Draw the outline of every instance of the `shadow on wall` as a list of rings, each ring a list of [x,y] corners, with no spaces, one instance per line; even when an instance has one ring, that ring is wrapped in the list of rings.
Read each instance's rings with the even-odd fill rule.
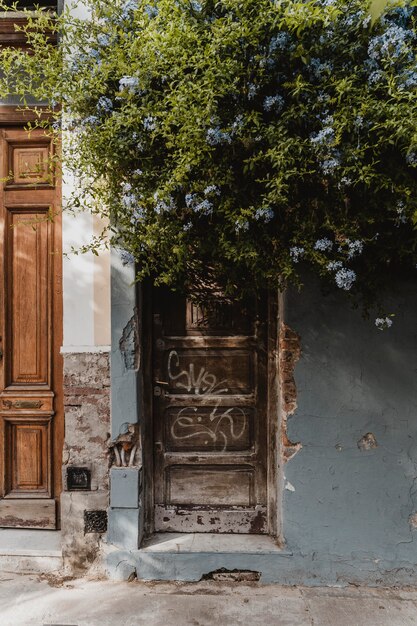
[[[300,294],[288,293],[286,303],[286,323],[301,335],[302,356],[295,370],[298,408],[288,423],[289,439],[302,442],[303,448],[286,466],[287,488],[284,505],[284,534],[289,546],[319,560],[330,560],[337,564],[341,578],[353,575],[351,570],[358,566],[383,572],[392,567],[413,567],[417,562],[417,544],[414,540],[416,530],[412,522],[417,511],[417,368],[417,327],[415,321],[417,295],[413,285],[403,285],[399,291],[401,295],[387,309],[395,314],[393,328],[383,331],[376,329],[373,319],[364,320],[359,311],[352,310],[341,295],[322,296],[317,285],[311,284]]]

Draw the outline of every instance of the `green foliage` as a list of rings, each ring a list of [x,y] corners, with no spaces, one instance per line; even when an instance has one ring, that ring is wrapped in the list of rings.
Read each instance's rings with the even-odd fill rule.
[[[324,286],[343,290],[366,308],[381,300],[398,277],[416,273],[417,171],[417,0],[390,3],[372,25],[369,3],[357,0],[131,0],[115,2],[88,0],[90,20],[78,18],[67,10],[55,20],[42,11],[30,19],[26,31],[33,54],[11,49],[1,51],[0,94],[32,95],[50,103],[55,122],[50,132],[63,133],[65,167],[77,176],[77,194],[70,200],[74,207],[86,207],[110,218],[111,239],[137,261],[139,279],[149,275],[157,282],[198,293],[210,288],[235,297],[257,289],[301,285],[300,273],[307,265],[321,276]],[[60,36],[57,48],[48,39],[51,30]]]

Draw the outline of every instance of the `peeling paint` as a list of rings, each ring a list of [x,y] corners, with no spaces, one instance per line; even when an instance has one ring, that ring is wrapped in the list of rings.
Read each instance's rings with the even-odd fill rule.
[[[250,533],[256,534],[260,534],[266,531],[266,515],[265,511],[259,510],[254,518],[250,521]]]
[[[110,422],[110,367],[108,354],[82,352],[84,353],[65,353],[64,358],[64,396],[65,418],[65,442],[63,450],[63,465],[86,466],[91,469],[91,491],[81,492],[69,492],[64,489],[61,495],[61,533],[65,568],[72,573],[85,573],[99,555],[100,540],[96,536],[84,534],[84,510],[107,509],[108,498],[109,451],[107,445]],[[66,471],[63,475],[64,487],[66,484]]]
[[[236,533],[236,528],[239,524],[239,533],[246,534],[267,534],[267,510],[266,506],[256,505],[255,510],[243,511],[241,506],[227,507],[228,514],[226,520],[220,516],[214,516],[212,510],[201,507],[192,507],[182,508],[178,505],[171,505],[169,511],[169,516],[165,505],[155,504],[155,525],[163,530],[161,532],[208,533]],[[176,530],[173,529],[172,520],[174,520]],[[177,528],[181,528],[180,532]]]
[[[140,365],[139,360],[139,333],[138,326],[139,324],[137,310],[135,309],[134,315],[129,320],[123,330],[119,343],[119,348],[122,355],[126,370],[138,370]]]
[[[294,413],[297,407],[297,392],[294,375],[295,366],[301,355],[301,339],[299,335],[288,326],[285,323],[281,324],[279,340],[280,348],[280,371],[281,393],[282,419],[282,440],[284,452],[284,461],[288,461],[302,449],[302,444],[299,442],[293,442],[288,438],[287,431],[287,418]]]
[[[377,448],[378,446],[374,433],[368,432],[357,442],[357,445],[359,449],[365,451]]]
[[[51,521],[49,517],[35,520],[31,520],[27,518],[19,518],[15,515],[7,515],[0,518],[0,527],[9,528],[44,528],[51,529]]]

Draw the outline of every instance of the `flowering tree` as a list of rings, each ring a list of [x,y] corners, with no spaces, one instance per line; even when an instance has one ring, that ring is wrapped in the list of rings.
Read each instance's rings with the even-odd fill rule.
[[[363,0],[135,0],[120,1],[87,0],[91,18],[86,21],[66,11],[56,19],[41,11],[30,18],[26,30],[32,53],[6,48],[1,54],[0,94],[32,95],[51,104],[52,133],[64,133],[66,167],[73,170],[79,182],[72,205],[89,207],[110,218],[111,240],[125,250],[125,258],[137,261],[138,277],[152,276],[155,281],[194,292],[214,288],[231,297],[259,289],[301,285],[302,267],[312,267],[328,288],[340,289],[366,308],[381,301],[399,275],[416,275],[417,170],[417,0],[390,3],[372,24],[368,3]],[[389,317],[378,317],[379,328],[392,324]],[[59,35],[58,47],[48,39],[51,30]],[[39,117],[38,125],[49,124]]]

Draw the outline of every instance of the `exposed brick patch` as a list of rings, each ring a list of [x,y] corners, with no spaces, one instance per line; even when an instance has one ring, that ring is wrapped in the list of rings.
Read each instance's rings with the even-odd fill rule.
[[[366,451],[377,448],[378,446],[377,441],[374,434],[370,432],[368,432],[357,442],[358,448],[361,450]]]
[[[294,413],[297,407],[297,392],[294,375],[295,366],[301,355],[301,339],[299,335],[288,326],[283,323],[280,328],[279,344],[280,348],[280,383],[281,395],[282,417],[282,437],[285,461],[290,460],[302,447],[301,443],[294,443],[289,440],[287,433],[287,418]]]

